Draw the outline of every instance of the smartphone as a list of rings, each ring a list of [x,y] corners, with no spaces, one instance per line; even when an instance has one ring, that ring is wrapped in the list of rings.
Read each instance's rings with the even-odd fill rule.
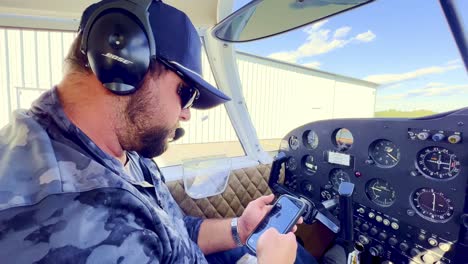
[[[301,200],[290,195],[284,195],[280,196],[274,204],[271,210],[262,220],[257,226],[252,234],[247,238],[246,245],[249,250],[256,255],[256,248],[259,237],[268,229],[271,227],[275,228],[280,233],[284,234],[290,231],[297,222],[304,212],[306,207],[305,202]]]

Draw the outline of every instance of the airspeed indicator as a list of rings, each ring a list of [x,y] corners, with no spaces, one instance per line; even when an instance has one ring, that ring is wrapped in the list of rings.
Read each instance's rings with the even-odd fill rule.
[[[366,193],[369,199],[374,203],[380,206],[385,207],[389,207],[395,202],[396,198],[396,192],[389,182],[382,179],[375,178],[369,181],[366,185]]]

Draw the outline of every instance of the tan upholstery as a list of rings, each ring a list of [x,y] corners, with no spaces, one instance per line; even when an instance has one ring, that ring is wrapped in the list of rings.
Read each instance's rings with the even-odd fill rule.
[[[268,181],[271,165],[259,165],[254,167],[232,171],[229,180],[228,185],[224,193],[212,197],[200,199],[191,199],[185,192],[182,180],[167,183],[168,187],[177,203],[187,215],[210,218],[220,218],[240,216],[249,202],[263,195],[271,194],[271,192],[268,186]]]
[[[266,195],[271,193],[267,183],[270,173],[271,165],[258,165],[258,166],[250,168],[236,170],[231,173],[228,185],[224,193],[216,196],[196,200],[189,197],[185,192],[183,185],[183,181],[176,181],[167,183],[168,186],[174,198],[185,213],[189,215],[207,218],[220,218],[240,216],[249,202],[263,195]],[[332,242],[334,238],[334,234],[322,225],[317,223],[312,225],[300,225],[296,235],[300,237],[305,243],[305,248],[315,257],[320,258]],[[285,175],[282,170],[280,180]]]

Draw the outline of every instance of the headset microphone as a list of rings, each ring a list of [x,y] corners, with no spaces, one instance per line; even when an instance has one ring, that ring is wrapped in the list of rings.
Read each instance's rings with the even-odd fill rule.
[[[184,136],[185,132],[185,130],[184,129],[179,127],[179,129],[178,127],[175,131],[175,135],[174,136],[169,142],[173,142],[179,139]]]

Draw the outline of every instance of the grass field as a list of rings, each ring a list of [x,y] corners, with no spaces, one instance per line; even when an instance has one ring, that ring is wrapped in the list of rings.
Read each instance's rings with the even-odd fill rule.
[[[375,112],[375,117],[384,117],[403,118],[410,118],[419,117],[436,114],[437,113],[429,110],[424,110],[404,111],[400,111],[392,109],[389,110]]]

